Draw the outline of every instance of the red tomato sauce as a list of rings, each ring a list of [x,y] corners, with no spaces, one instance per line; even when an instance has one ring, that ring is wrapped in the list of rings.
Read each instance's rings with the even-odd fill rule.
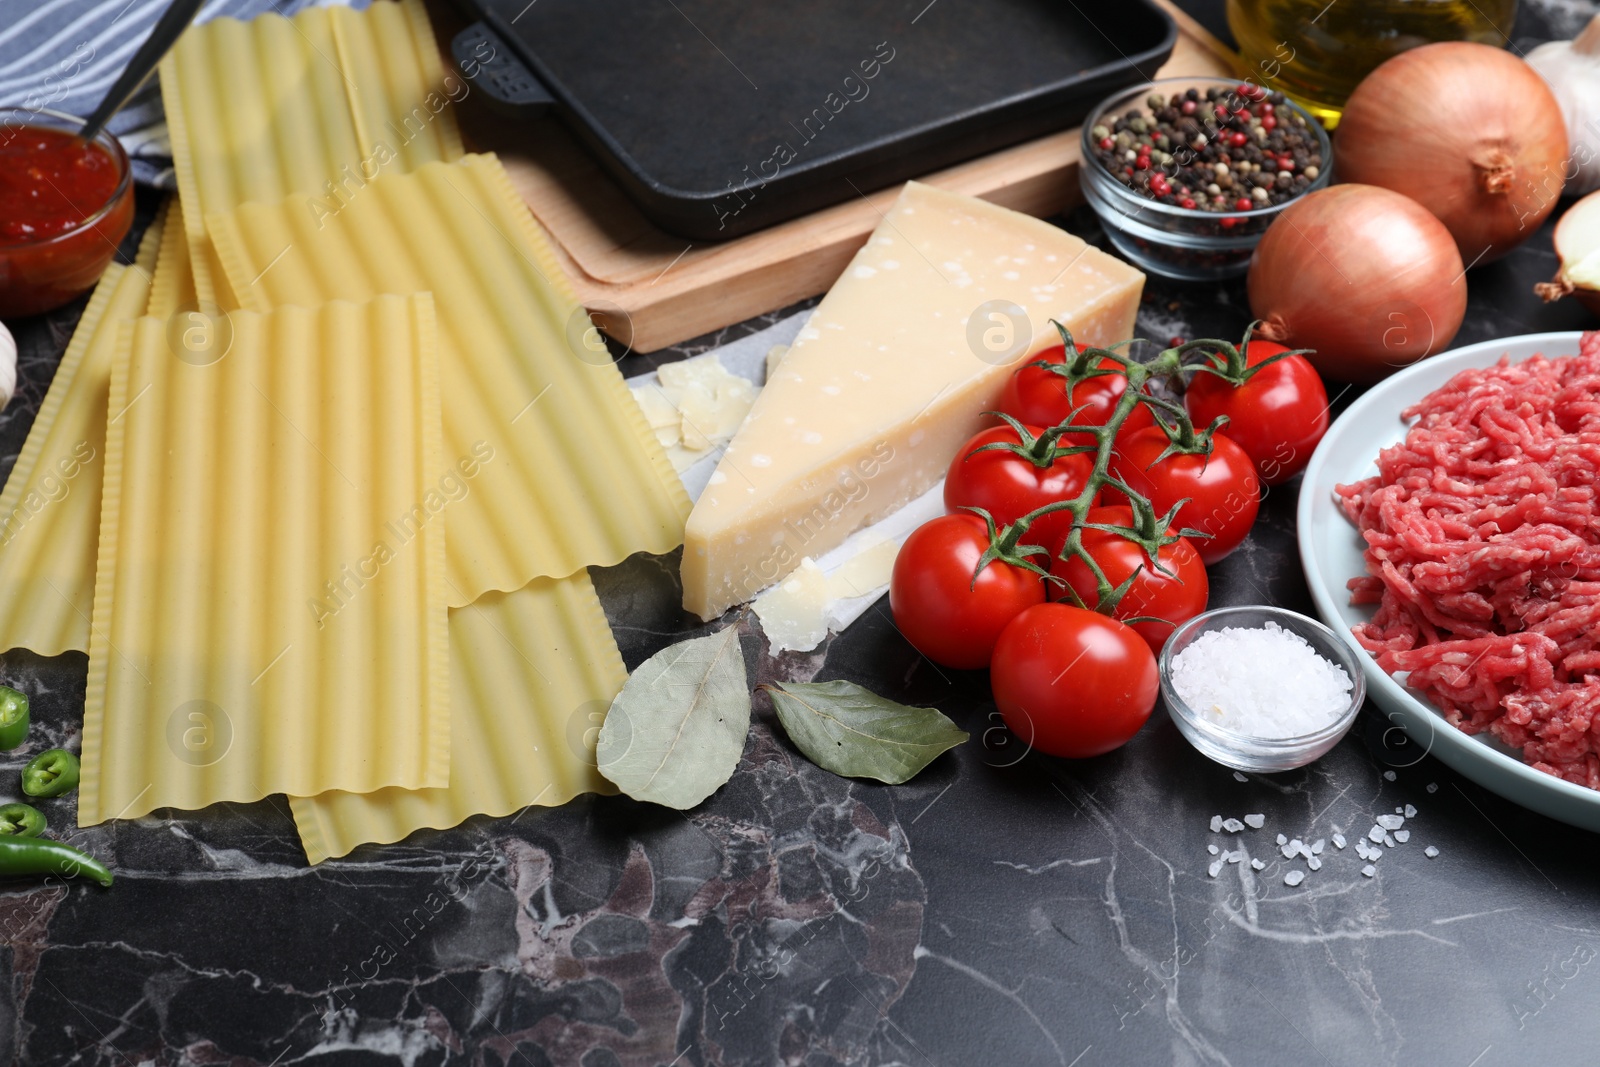
[[[134,205],[126,158],[115,144],[85,143],[67,131],[28,123],[0,122],[0,319],[37,314],[61,305],[92,288],[132,225]]]
[[[121,179],[117,163],[101,145],[83,142],[67,132],[38,126],[8,125],[0,128],[0,244],[16,244],[51,238],[75,229],[109,202]]]

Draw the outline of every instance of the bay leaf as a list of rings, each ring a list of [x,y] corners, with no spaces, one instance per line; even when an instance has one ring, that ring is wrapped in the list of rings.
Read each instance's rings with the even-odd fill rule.
[[[966,740],[969,735],[936,709],[909,706],[893,702],[849,681],[837,680],[819,683],[782,682],[760,686],[769,692],[784,729],[804,755],[823,768],[843,776],[870,778],[897,785],[910,780],[938,755]]]
[[[738,635],[737,623],[711,635],[675,643],[645,661],[631,674],[608,711],[597,740],[598,770],[630,797],[679,809],[693,808],[730,779],[742,755],[750,724],[751,696]]]

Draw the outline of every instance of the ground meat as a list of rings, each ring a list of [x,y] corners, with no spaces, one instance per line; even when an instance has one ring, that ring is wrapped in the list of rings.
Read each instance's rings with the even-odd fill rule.
[[[1515,749],[1535,768],[1591,788],[1600,788],[1600,521],[1595,510],[1600,471],[1600,333],[1586,333],[1578,357],[1542,358],[1462,372],[1403,414],[1417,420],[1403,442],[1378,453],[1378,476],[1336,488],[1340,503],[1365,538],[1367,575],[1350,580],[1351,604],[1377,604],[1372,620],[1352,629],[1381,667],[1424,695],[1455,725],[1470,735],[1485,731]]]

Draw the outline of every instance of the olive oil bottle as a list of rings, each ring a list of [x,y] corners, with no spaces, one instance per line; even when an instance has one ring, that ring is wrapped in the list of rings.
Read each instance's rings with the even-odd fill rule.
[[[1503,47],[1510,38],[1517,0],[1227,0],[1227,20],[1240,49],[1241,75],[1248,80],[1286,93],[1332,127],[1336,124],[1344,103],[1365,74],[1398,53],[1431,42],[1465,40]]]

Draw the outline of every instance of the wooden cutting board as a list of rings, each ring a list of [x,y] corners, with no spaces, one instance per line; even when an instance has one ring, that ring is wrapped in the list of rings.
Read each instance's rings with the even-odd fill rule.
[[[637,351],[653,351],[816,295],[828,290],[899,192],[891,187],[729,242],[697,244],[666,233],[647,221],[617,185],[557,118],[512,122],[484,108],[467,105],[460,113],[469,148],[497,152],[530,210],[547,231],[583,302],[604,331]],[[1056,214],[1079,202],[1080,131],[1076,127],[938,172],[923,181],[1042,217]],[[1231,54],[1214,36],[1165,0],[1156,0],[1174,17],[1180,33],[1170,59],[1154,77],[1229,75]],[[443,5],[429,4],[444,49],[461,22]]]

